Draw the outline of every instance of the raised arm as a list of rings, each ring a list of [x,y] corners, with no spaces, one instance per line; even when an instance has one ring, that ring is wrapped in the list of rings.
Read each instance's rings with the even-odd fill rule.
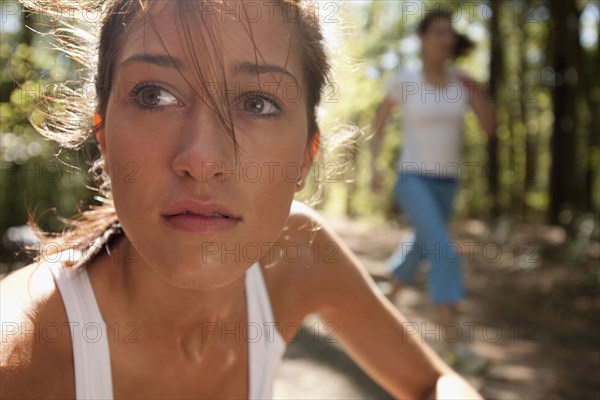
[[[466,74],[462,73],[457,76],[458,78],[467,89],[471,106],[477,117],[482,128],[486,133],[490,139],[494,137],[496,132],[496,123],[493,102],[485,94],[481,84],[476,81]]]
[[[382,137],[382,132],[396,102],[388,96],[386,96],[383,101],[378,107],[374,121],[372,137],[370,142],[371,146],[371,153],[373,157],[373,160],[377,158],[379,154],[381,145]]]
[[[409,323],[389,301],[380,292],[358,259],[333,231],[320,221],[322,228],[310,234],[313,248],[335,248],[335,253],[329,252],[328,257],[316,257],[305,271],[310,280],[312,312],[318,315],[324,323],[330,323],[336,330],[334,338],[339,340],[345,350],[367,374],[396,398],[432,399],[439,398],[481,398],[478,393],[448,367],[434,352],[407,329]],[[307,212],[304,218],[308,221],[319,218]]]
[[[383,138],[382,132],[396,103],[391,97],[386,96],[383,101],[378,107],[374,121],[372,135],[370,142],[371,157],[372,163],[373,189],[375,190],[379,188],[381,184],[381,171],[377,168],[376,161],[379,155],[381,147],[381,143]]]

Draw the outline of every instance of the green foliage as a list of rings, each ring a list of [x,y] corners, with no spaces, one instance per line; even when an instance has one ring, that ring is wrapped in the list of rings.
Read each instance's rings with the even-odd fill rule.
[[[24,35],[3,32],[0,47],[1,82],[0,127],[0,235],[9,227],[26,223],[30,214],[34,215],[36,220],[43,229],[54,231],[60,230],[62,225],[56,216],[72,216],[81,203],[90,200],[90,192],[85,188],[87,164],[82,152],[62,151],[58,157],[59,149],[35,131],[29,120],[40,125],[44,118],[37,106],[45,94],[70,77],[72,67],[67,61],[50,48],[51,44],[44,38],[25,36],[35,38],[31,43],[20,42]]]

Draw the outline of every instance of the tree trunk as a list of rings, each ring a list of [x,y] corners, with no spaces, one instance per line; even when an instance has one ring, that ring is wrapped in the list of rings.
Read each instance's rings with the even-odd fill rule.
[[[503,76],[503,67],[504,57],[499,23],[501,2],[491,1],[492,12],[492,16],[490,24],[491,40],[490,80],[489,96],[497,102],[499,98],[498,94]],[[488,157],[488,166],[487,170],[488,180],[488,185],[491,198],[491,202],[490,215],[493,220],[497,219],[500,214],[500,208],[498,199],[499,189],[498,139],[496,135],[488,141],[487,149]]]
[[[577,144],[576,130],[577,119],[576,112],[577,90],[577,74],[576,70],[577,60],[580,55],[579,48],[579,16],[577,12],[575,2],[559,0],[550,0],[549,4],[552,17],[552,28],[554,48],[554,56],[553,65],[555,76],[555,84],[553,94],[553,109],[554,117],[553,132],[551,142],[551,152],[552,162],[550,174],[550,185],[549,189],[550,203],[548,218],[550,223],[559,223],[561,210],[572,210],[576,202],[576,198],[579,191],[576,156]]]
[[[585,210],[600,211],[598,207],[600,205],[594,203],[594,184],[600,171],[600,160],[598,160],[597,155],[600,150],[600,113],[596,111],[600,109],[600,97],[596,93],[600,93],[600,40],[597,40],[597,47],[594,54],[589,55],[589,58],[583,67],[581,72],[585,72],[582,88],[585,92],[587,107],[590,113],[587,129],[587,143],[585,151],[585,160],[586,158],[584,185],[584,198],[583,206]]]
[[[529,208],[527,204],[527,195],[532,191],[536,176],[537,154],[537,128],[532,129],[529,120],[537,114],[537,107],[530,103],[531,98],[530,93],[534,83],[526,81],[531,68],[525,56],[526,52],[526,44],[529,39],[529,31],[526,24],[522,29],[521,51],[520,92],[521,113],[526,132],[525,141],[525,149],[524,170],[525,168],[524,181],[522,186],[521,211],[521,216],[522,220],[526,220],[529,213]],[[527,7],[528,11],[533,7],[537,7],[537,5],[532,5],[530,0],[527,0]]]

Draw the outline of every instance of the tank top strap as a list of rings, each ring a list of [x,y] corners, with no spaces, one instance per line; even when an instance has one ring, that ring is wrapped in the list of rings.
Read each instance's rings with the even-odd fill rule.
[[[46,263],[52,273],[63,300],[69,323],[72,343],[75,376],[76,394],[76,399],[113,399],[113,394],[109,347],[108,342],[106,325],[101,315],[85,266],[74,268],[64,268],[61,262]]]
[[[286,345],[285,341],[279,332],[273,314],[267,288],[264,279],[260,264],[258,262],[248,269],[245,276],[246,299],[248,314],[248,325],[247,334],[249,357],[249,399],[272,399],[272,389],[278,367],[285,351]]]

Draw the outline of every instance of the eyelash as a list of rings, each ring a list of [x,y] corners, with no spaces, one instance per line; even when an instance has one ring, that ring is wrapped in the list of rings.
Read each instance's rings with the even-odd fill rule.
[[[146,89],[153,88],[162,90],[168,92],[172,97],[177,98],[171,94],[169,90],[165,88],[161,85],[155,82],[141,82],[137,84],[130,90],[128,99],[133,102],[136,107],[143,111],[148,112],[156,112],[164,110],[165,106],[147,106],[141,103],[138,98],[141,93]]]
[[[147,112],[158,112],[164,110],[165,106],[147,106],[141,103],[138,98],[143,91],[150,88],[163,90],[169,92],[170,96],[176,97],[172,95],[168,89],[164,88],[161,84],[154,82],[141,82],[137,84],[130,90],[128,99],[133,102],[136,107],[141,110]],[[254,97],[260,98],[269,102],[277,109],[277,114],[261,115],[259,114],[247,113],[254,118],[269,120],[275,119],[283,114],[283,110],[281,102],[273,96],[263,92],[255,91],[242,93],[235,101],[236,106],[241,103],[243,105],[244,101]]]
[[[251,98],[259,98],[267,101],[273,104],[277,112],[273,114],[264,115],[249,113],[252,117],[265,120],[271,120],[279,117],[284,114],[283,109],[281,102],[278,99],[271,95],[263,92],[256,91],[252,91],[241,94],[238,99],[235,100],[236,106],[241,103],[243,106],[243,102]],[[244,111],[242,106],[242,111]]]

